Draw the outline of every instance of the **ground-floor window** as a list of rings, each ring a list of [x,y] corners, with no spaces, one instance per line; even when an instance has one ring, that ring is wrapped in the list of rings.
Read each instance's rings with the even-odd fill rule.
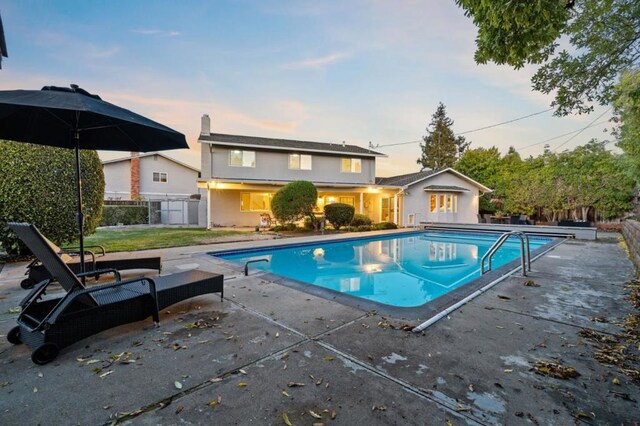
[[[382,198],[381,203],[382,208],[381,209],[381,222],[392,222],[394,217],[395,211],[394,200],[392,196],[387,198]]]
[[[443,212],[457,213],[457,195],[453,194],[431,194],[429,204],[429,212],[434,213],[438,211]]]
[[[243,192],[241,195],[241,202],[240,211],[270,211],[270,204],[271,198],[270,194],[263,193]]]
[[[341,203],[346,204],[351,206],[355,206],[354,197],[344,196],[342,197],[338,197],[338,202]]]

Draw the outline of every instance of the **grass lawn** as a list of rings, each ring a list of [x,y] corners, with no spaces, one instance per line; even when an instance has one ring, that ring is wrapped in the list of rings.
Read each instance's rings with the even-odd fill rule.
[[[213,243],[218,237],[246,234],[246,231],[219,230],[208,230],[201,228],[137,228],[135,229],[108,229],[98,230],[93,234],[85,238],[85,246],[90,245],[99,245],[104,246],[107,252],[130,251],[195,245]],[[69,246],[77,246],[77,244],[69,244]]]

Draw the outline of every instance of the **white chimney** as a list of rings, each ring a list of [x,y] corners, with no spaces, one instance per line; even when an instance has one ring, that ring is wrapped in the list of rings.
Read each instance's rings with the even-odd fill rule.
[[[210,132],[211,126],[211,122],[210,118],[208,114],[204,114],[201,119],[201,135],[206,135],[206,136],[210,135],[211,131]]]

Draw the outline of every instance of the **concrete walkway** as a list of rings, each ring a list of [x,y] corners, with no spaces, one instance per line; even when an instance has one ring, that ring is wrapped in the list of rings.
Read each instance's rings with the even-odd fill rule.
[[[460,424],[631,424],[640,419],[640,389],[615,367],[602,365],[593,358],[594,348],[577,334],[584,327],[611,334],[620,333],[618,323],[633,309],[625,299],[623,283],[635,274],[622,246],[614,238],[603,241],[568,241],[534,262],[530,277],[539,287],[523,286],[523,277],[511,277],[420,334],[403,331],[404,318],[386,318],[261,279],[261,274],[246,277],[202,253],[211,248],[199,246],[164,250],[165,273],[194,268],[225,273],[225,301],[216,296],[201,296],[162,312],[160,328],[153,328],[150,320],[112,329],[64,349],[53,363],[43,366],[32,364],[28,348],[8,344],[4,336],[15,323],[14,308],[26,293],[18,287],[25,265],[7,265],[0,274],[0,424],[107,424],[117,419],[127,424],[287,424],[283,416],[293,425]],[[575,368],[581,376],[564,381],[537,374],[531,364],[537,360],[553,361]],[[594,317],[605,317],[608,322],[593,322]]]

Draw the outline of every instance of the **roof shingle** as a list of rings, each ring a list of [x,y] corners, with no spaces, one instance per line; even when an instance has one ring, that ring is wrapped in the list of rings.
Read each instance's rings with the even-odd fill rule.
[[[429,170],[425,170],[415,173],[383,178],[376,177],[376,184],[380,185],[397,186],[404,186],[425,178],[429,176],[439,172],[444,169],[431,169]]]
[[[363,156],[387,156],[381,153],[353,145],[328,143],[307,141],[283,139],[279,139],[260,137],[212,133],[208,135],[200,135],[199,140],[215,144],[217,142],[230,145],[244,145],[256,147],[274,148],[293,151],[305,151],[318,152],[316,151],[339,153],[337,154],[345,153]]]

